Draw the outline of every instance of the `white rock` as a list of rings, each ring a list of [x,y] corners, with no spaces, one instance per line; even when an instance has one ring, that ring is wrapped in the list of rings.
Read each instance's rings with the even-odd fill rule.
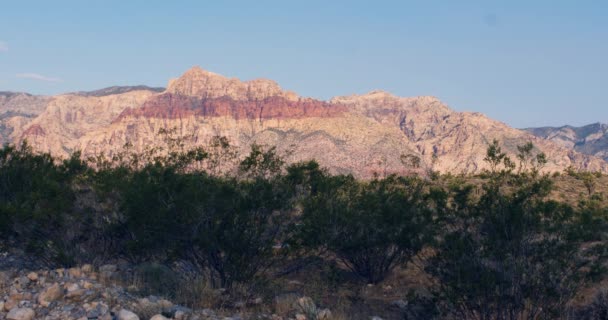
[[[9,320],[30,320],[34,319],[35,315],[35,311],[29,308],[14,308],[7,314],[6,319]]]
[[[169,319],[159,314],[157,314],[150,318],[150,320],[169,320]]]
[[[69,292],[75,291],[80,289],[80,286],[76,283],[68,283],[63,287]]]
[[[124,309],[123,309],[119,311],[118,316],[118,320],[140,320],[140,318],[134,313],[128,310]]]

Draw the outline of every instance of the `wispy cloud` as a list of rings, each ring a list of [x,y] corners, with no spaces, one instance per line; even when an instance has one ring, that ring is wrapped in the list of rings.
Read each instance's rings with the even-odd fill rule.
[[[8,52],[9,50],[8,44],[6,42],[2,41],[0,41],[0,52]]]
[[[62,82],[61,78],[50,77],[35,73],[21,73],[16,75],[17,78],[29,79],[41,81],[50,82]]]

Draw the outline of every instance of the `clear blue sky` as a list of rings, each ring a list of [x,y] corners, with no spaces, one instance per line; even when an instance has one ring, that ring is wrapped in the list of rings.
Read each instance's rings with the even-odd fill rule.
[[[178,76],[194,64],[225,75],[246,79],[261,77],[274,79],[284,87],[302,95],[325,99],[335,96],[383,89],[401,96],[430,95],[437,96],[457,111],[478,111],[517,127],[571,124],[578,125],[599,121],[608,122],[608,105],[605,96],[608,91],[608,1],[567,0],[453,1],[355,1],[287,1],[153,1],[103,0],[52,1],[4,0],[0,3],[0,89],[45,94],[97,89],[113,85],[137,85],[165,86],[169,78]]]

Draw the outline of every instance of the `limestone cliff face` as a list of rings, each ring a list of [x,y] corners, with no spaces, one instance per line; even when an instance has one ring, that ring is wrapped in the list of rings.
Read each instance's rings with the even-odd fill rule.
[[[413,149],[418,151],[421,157],[435,169],[444,172],[477,172],[488,167],[483,160],[487,147],[494,139],[498,140],[514,160],[517,148],[516,147],[530,141],[550,159],[545,169],[552,171],[559,171],[571,165],[582,169],[606,171],[608,167],[605,162],[595,157],[573,152],[521,130],[512,128],[503,123],[489,118],[480,113],[462,112],[453,111],[434,97],[400,98],[381,91],[375,91],[368,94],[333,98],[332,102],[350,106],[354,112],[370,117],[384,125],[398,127],[407,138]]]
[[[143,90],[139,91],[131,91],[120,94],[101,96],[87,96],[67,94],[54,97],[48,101],[46,109],[34,119],[25,125],[22,130],[15,131],[11,137],[12,141],[21,141],[25,140],[37,150],[51,153],[55,155],[64,157],[76,151],[79,139],[87,133],[106,127],[126,109],[140,106],[150,97],[156,94],[154,91]]]
[[[205,145],[215,136],[226,136],[241,156],[247,154],[252,143],[278,147],[279,152],[286,153],[288,162],[315,159],[335,173],[351,173],[367,179],[375,174],[405,173],[433,168],[445,172],[478,172],[487,166],[483,160],[487,146],[493,139],[499,140],[514,159],[516,146],[531,141],[550,159],[547,170],[562,170],[570,165],[583,169],[608,171],[608,167],[602,159],[576,152],[476,113],[454,111],[434,97],[401,98],[382,91],[374,91],[367,94],[333,98],[328,102],[299,97],[294,93],[283,91],[275,82],[268,80],[241,81],[224,77],[195,67],[179,78],[171,81],[165,91],[120,89],[102,90],[104,94],[69,94],[50,98],[44,110],[30,120],[20,122],[13,118],[11,141],[29,140],[37,150],[48,151],[56,155],[65,156],[76,150],[81,150],[86,156],[101,153],[108,155],[121,151],[126,143],[130,143],[136,151],[160,144],[159,131],[163,129],[175,129],[188,146]],[[420,168],[414,168],[403,159],[409,155],[417,156],[422,160]]]
[[[127,117],[105,129],[90,133],[81,139],[81,147],[85,154],[94,154],[104,151],[107,155],[120,150],[128,141],[138,150],[159,142],[158,130],[168,128],[177,128],[178,134],[185,137],[187,146],[205,145],[215,136],[226,136],[241,156],[247,154],[252,143],[276,147],[280,153],[288,154],[288,162],[315,159],[335,173],[353,173],[359,176],[370,177],[375,173],[390,172],[404,173],[408,170],[401,161],[400,155],[415,153],[410,148],[406,138],[398,132],[365,118],[349,114],[334,118],[266,119],[261,121],[257,119],[237,119],[225,116],[204,118],[196,116],[179,118],[141,117]]]

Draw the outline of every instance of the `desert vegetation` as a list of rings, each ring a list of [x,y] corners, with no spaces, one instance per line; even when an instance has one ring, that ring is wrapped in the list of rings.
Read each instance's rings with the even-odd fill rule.
[[[391,287],[404,305],[387,317],[433,319],[595,319],[607,309],[606,296],[600,284],[605,274],[608,211],[601,191],[601,175],[570,170],[561,175],[541,172],[547,158],[530,144],[520,146],[517,159],[509,159],[495,140],[485,154],[491,169],[475,177],[447,175],[407,176],[386,175],[362,182],[349,175],[333,175],[313,161],[286,165],[275,149],[254,145],[249,155],[238,159],[227,140],[218,137],[206,146],[188,151],[168,130],[160,133],[166,146],[135,153],[126,148],[123,154],[84,159],[77,153],[65,161],[31,151],[27,145],[4,147],[0,152],[0,248],[25,252],[49,268],[89,264],[99,265],[120,260],[134,266],[133,282],[148,293],[169,296],[194,306],[216,307],[224,301],[208,292],[221,288],[228,296],[265,297],[280,291],[290,277],[305,274],[309,279],[302,290],[315,297],[313,282],[321,283],[317,297],[334,310],[341,308],[336,301],[363,299],[360,291],[340,297],[343,288]],[[585,187],[575,198],[564,202],[552,193],[560,176],[572,177]],[[396,275],[419,278],[420,286],[392,285]],[[345,318],[357,319],[357,309],[344,307]],[[275,302],[269,308],[281,309]]]

